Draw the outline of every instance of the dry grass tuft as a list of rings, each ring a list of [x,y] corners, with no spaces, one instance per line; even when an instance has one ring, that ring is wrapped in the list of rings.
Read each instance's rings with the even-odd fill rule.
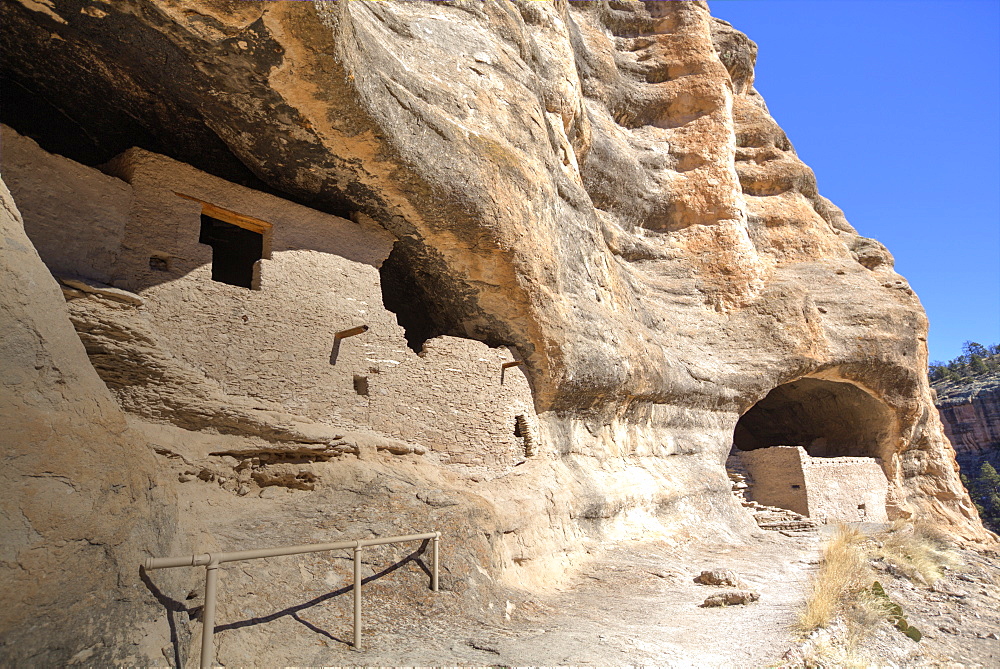
[[[957,558],[948,547],[947,539],[930,526],[897,521],[887,530],[870,539],[856,529],[841,525],[833,538],[825,547],[819,570],[798,621],[798,629],[806,632],[826,626],[839,615],[843,615],[849,628],[870,629],[872,621],[886,618],[884,603],[868,592],[875,579],[872,563],[881,560],[895,573],[924,585],[933,584],[942,574],[943,570],[956,564]]]
[[[875,584],[876,574],[873,565],[883,564],[889,571],[922,584],[931,584],[941,576],[944,569],[957,563],[957,555],[949,549],[947,539],[930,526],[897,522],[889,529],[870,538],[854,528],[841,525],[824,549],[819,569],[796,626],[803,632],[810,632],[819,628],[830,628],[827,633],[832,635],[810,651],[817,666],[832,664],[843,666],[865,665],[861,651],[862,644],[878,629],[893,623],[910,637],[902,610]],[[913,628],[915,640],[919,640],[919,632]]]
[[[862,545],[868,539],[857,530],[841,525],[833,538],[825,547],[818,573],[812,584],[812,589],[798,620],[798,628],[805,632],[828,626],[843,608],[843,604],[847,599],[872,583],[873,573]]]
[[[846,628],[846,633],[843,641],[849,654],[853,654],[878,626],[886,621],[891,613],[891,605],[888,599],[876,596],[870,589],[864,588],[857,591],[842,603],[842,615]]]
[[[897,520],[890,529],[873,537],[876,541],[872,557],[882,560],[894,570],[912,580],[925,585],[932,584],[941,577],[944,568],[955,565],[957,561],[955,554],[948,548],[947,540],[931,526],[920,524],[910,524]]]

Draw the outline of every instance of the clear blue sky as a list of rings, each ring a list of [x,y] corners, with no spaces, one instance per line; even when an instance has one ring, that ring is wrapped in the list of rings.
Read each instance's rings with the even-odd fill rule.
[[[986,345],[1000,342],[1000,61],[1000,1],[991,0],[709,0],[712,13],[748,35],[759,47],[755,84],[802,159],[815,170],[820,192],[844,210],[848,220],[862,235],[877,238],[896,256],[896,270],[905,276],[919,296],[930,318],[930,359],[947,360],[959,355],[966,339]]]

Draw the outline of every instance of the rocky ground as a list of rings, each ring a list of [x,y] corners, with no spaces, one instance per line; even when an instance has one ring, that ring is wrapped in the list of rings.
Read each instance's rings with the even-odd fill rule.
[[[910,623],[923,632],[918,659],[929,664],[938,663],[960,663],[964,665],[991,667],[1000,666],[1000,553],[994,550],[978,552],[969,550],[957,551],[958,564],[930,587],[912,582],[908,579],[890,575],[890,579],[885,585],[891,597],[902,606]]]
[[[703,542],[629,541],[592,554],[586,566],[558,587],[530,596],[512,596],[504,611],[493,611],[482,617],[455,614],[457,596],[445,579],[442,591],[414,603],[410,610],[392,610],[383,602],[396,580],[408,581],[426,576],[415,561],[366,584],[364,648],[358,652],[351,649],[350,590],[346,587],[322,596],[290,596],[299,603],[281,611],[255,610],[253,619],[219,621],[220,661],[231,666],[246,664],[401,666],[459,665],[464,666],[624,666],[628,665],[711,666],[801,666],[846,656],[830,655],[831,638],[844,632],[839,624],[804,637],[793,626],[819,560],[822,537],[831,533],[823,530],[820,535],[791,537],[768,531],[739,546]],[[859,660],[922,666],[1000,666],[1000,561],[995,551],[955,550],[956,562],[934,585],[918,584],[884,566],[880,576],[887,592],[924,636],[919,645],[887,624],[882,625],[849,656]],[[735,588],[698,584],[695,578],[704,570],[732,570],[743,588],[761,595],[751,604],[712,608],[700,606],[707,598]],[[254,644],[253,637],[267,635],[275,625],[295,641],[279,649]],[[176,662],[176,648],[163,649],[170,665]],[[298,649],[294,656],[278,655],[290,647]]]
[[[299,638],[297,657],[259,659],[265,664],[396,666],[459,665],[603,666],[684,664],[761,666],[776,663],[796,642],[790,627],[818,559],[818,538],[791,538],[769,532],[745,546],[670,544],[666,542],[629,541],[592,556],[591,562],[560,588],[507,606],[506,614],[478,619],[452,616],[454,594],[446,590],[427,600],[427,604],[410,611],[382,611],[375,591],[366,602],[364,649],[360,653],[350,649],[350,592],[296,612],[299,624],[288,628]],[[759,601],[746,606],[700,607],[706,598],[734,588],[697,584],[694,579],[704,570],[726,569],[737,573],[746,588],[761,594]]]

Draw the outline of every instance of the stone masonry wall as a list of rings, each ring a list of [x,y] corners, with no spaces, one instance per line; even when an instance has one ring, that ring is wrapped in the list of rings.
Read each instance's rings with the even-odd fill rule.
[[[801,447],[780,447],[763,448],[740,453],[740,458],[745,465],[752,479],[749,498],[763,504],[788,509],[803,515],[809,515],[809,508],[805,478],[802,465],[803,460],[808,457]]]
[[[810,517],[820,521],[867,522],[888,522],[886,510],[886,499],[888,491],[888,482],[877,459],[860,457],[812,458],[802,452],[802,467],[805,478]]]
[[[491,349],[477,341],[450,337],[440,337],[428,341],[421,356],[405,356],[397,366],[380,360],[377,368],[384,371],[369,377],[371,426],[400,438],[435,445],[450,454],[446,461],[471,465],[508,465],[524,459],[538,437],[530,388],[521,367],[503,368],[503,364],[514,360],[511,352],[503,348]],[[518,415],[528,417],[528,433],[515,428]]]
[[[443,336],[429,341],[420,355],[409,349],[394,314],[383,308],[378,267],[391,251],[394,238],[377,225],[347,221],[215,178],[174,160],[133,148],[104,167],[123,182],[62,158],[72,172],[99,183],[112,182],[133,201],[128,221],[115,235],[90,235],[71,247],[51,242],[50,266],[66,266],[75,257],[101,252],[115,259],[96,270],[81,266],[78,273],[135,293],[142,298],[141,315],[186,368],[203,370],[225,393],[319,423],[346,429],[370,428],[438,451],[445,462],[466,465],[510,465],[524,459],[528,443],[538,439],[530,385],[520,367],[501,368],[516,357],[511,351],[471,340]],[[202,202],[270,223],[253,290],[212,280],[212,248],[199,242]],[[71,187],[44,208],[71,207],[83,195]],[[27,146],[21,165],[39,164],[53,158],[36,146]],[[37,188],[43,173],[19,169],[25,188]],[[44,248],[54,234],[52,226],[37,226],[36,243]],[[26,220],[39,216],[39,205],[29,197],[24,204]],[[367,332],[338,340],[335,334],[365,324]],[[524,428],[515,430],[517,416],[524,416]],[[110,241],[121,240],[121,248],[108,248]]]
[[[835,521],[852,522],[887,522],[886,501],[888,490],[888,482],[877,459],[861,457],[810,457],[803,447],[778,446],[741,452],[738,458],[751,477],[750,498],[763,504],[785,508],[823,522]]]

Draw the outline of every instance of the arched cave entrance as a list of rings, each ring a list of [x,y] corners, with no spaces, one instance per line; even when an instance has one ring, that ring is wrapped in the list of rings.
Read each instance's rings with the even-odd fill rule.
[[[427,264],[415,245],[399,241],[394,244],[392,252],[380,267],[380,275],[383,304],[386,309],[396,314],[398,324],[403,327],[408,346],[416,353],[420,353],[426,340],[445,334],[451,334],[454,329],[442,307],[442,298],[449,293],[437,274],[426,269]]]
[[[892,447],[896,421],[889,407],[869,393],[852,384],[812,378],[805,378],[776,387],[741,416],[734,430],[733,447],[728,465],[737,497],[744,496],[745,506],[751,506],[757,522],[767,529],[773,522],[774,511],[779,511],[778,527],[789,519],[779,519],[784,510],[822,522],[885,522],[888,484],[885,468]]]
[[[776,446],[801,446],[813,457],[881,457],[892,432],[894,415],[887,406],[867,392],[852,384],[811,378],[805,378],[776,387],[739,418],[734,433],[734,445],[737,451],[748,451]]]

